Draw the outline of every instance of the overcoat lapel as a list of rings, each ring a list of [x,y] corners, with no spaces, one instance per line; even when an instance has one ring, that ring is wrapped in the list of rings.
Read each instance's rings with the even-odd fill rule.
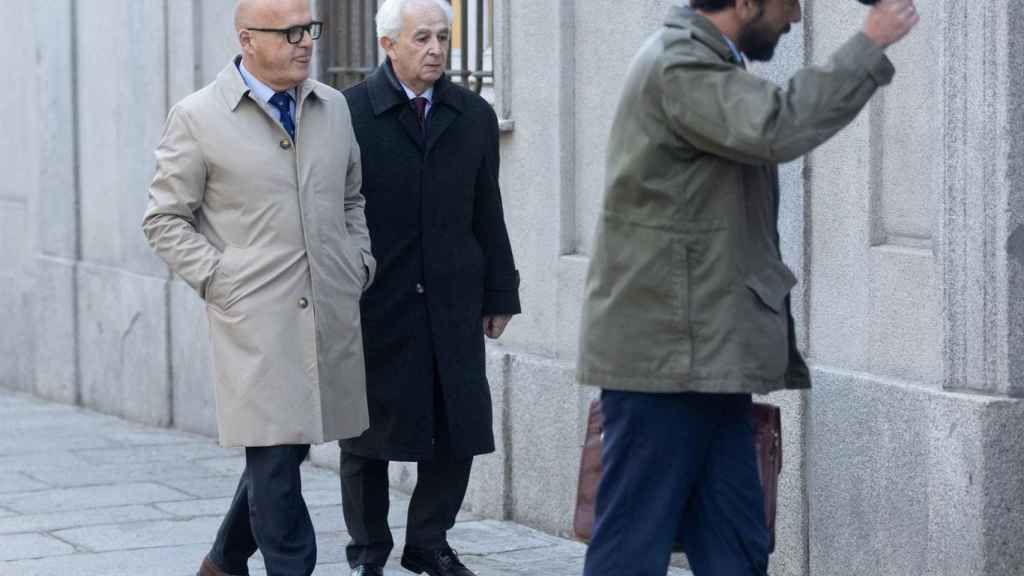
[[[461,114],[463,105],[460,94],[452,88],[450,80],[447,76],[442,76],[434,85],[434,104],[431,109],[430,118],[428,124],[426,143],[426,152],[431,151],[440,138]]]
[[[424,140],[416,118],[416,113],[410,106],[405,105],[399,113],[398,120],[401,125],[409,137],[417,146],[422,153],[424,149]]]

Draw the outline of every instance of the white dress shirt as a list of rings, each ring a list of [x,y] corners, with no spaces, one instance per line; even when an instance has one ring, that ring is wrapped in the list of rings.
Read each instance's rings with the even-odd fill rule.
[[[251,92],[257,99],[266,104],[277,116],[281,122],[280,111],[269,103],[270,98],[274,96],[276,92],[249,72],[241,61],[239,61],[238,68],[241,75],[246,85],[250,88]],[[290,112],[294,123],[295,117],[296,96],[295,89],[288,90],[292,96],[290,103]]]
[[[421,94],[417,95],[413,90],[403,83],[399,81],[410,101],[412,101],[419,96],[427,99],[427,106],[425,112],[425,116],[429,116],[430,111],[432,107],[433,89],[434,91],[433,85]]]

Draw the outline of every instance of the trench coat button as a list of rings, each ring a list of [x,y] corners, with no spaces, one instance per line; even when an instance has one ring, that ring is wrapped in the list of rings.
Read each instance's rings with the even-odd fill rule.
[[[298,305],[300,309],[306,309],[309,305],[309,301],[304,297],[303,297],[298,300]]]
[[[425,293],[425,289],[423,285],[421,283],[417,283],[415,289],[418,294],[423,294]]]
[[[286,150],[290,149],[292,145],[290,140],[287,138],[283,138],[280,142],[279,144],[282,149]]]

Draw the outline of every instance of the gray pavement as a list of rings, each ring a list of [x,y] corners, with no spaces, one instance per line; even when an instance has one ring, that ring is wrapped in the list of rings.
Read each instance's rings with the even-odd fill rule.
[[[243,467],[241,450],[221,448],[208,438],[174,430],[147,427],[72,407],[0,390],[0,576],[192,576],[209,547]],[[480,576],[580,576],[585,548],[582,544],[551,536],[513,523],[479,519],[463,512],[448,538],[468,566]],[[334,472],[306,464],[303,468],[303,488],[318,536],[318,576],[349,575],[344,559],[344,545],[348,539],[342,519],[338,478]],[[393,491],[390,519],[397,547],[385,574],[392,576],[411,574],[399,567],[398,558],[403,542],[408,496]],[[265,574],[258,553],[249,563],[253,575]],[[682,576],[690,573],[674,568],[669,574]]]

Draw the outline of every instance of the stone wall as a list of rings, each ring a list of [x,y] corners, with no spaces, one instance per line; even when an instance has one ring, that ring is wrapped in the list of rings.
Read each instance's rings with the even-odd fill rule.
[[[784,258],[802,279],[793,296],[800,341],[814,367],[815,391],[772,395],[767,400],[783,405],[785,459],[773,575],[1009,575],[1024,572],[1019,534],[1024,533],[1024,331],[1024,194],[1024,5],[1014,0],[918,0],[924,21],[911,39],[890,51],[899,74],[851,127],[803,161],[783,166],[782,231]],[[47,2],[0,1],[0,55],[15,81],[0,96],[8,117],[0,151],[5,177],[0,184],[0,347],[0,385],[148,423],[216,433],[203,307],[189,287],[170,276],[144,243],[140,225],[163,119],[170,104],[212,80],[235,52],[230,3],[223,0],[55,0]],[[496,2],[497,111],[512,129],[502,134],[502,192],[522,285],[524,310],[501,341],[488,347],[488,371],[495,403],[496,454],[478,458],[466,503],[476,512],[568,535],[586,407],[595,392],[575,386],[573,377],[582,286],[602,193],[607,135],[627,65],[642,40],[658,26],[672,0],[504,0]],[[774,63],[753,70],[780,83],[802,65],[821,62],[859,27],[865,10],[858,3],[804,1],[805,19],[784,41]],[[394,464],[390,473],[396,485],[408,489],[415,481],[415,466]],[[315,461],[337,467],[337,446],[316,447]]]

